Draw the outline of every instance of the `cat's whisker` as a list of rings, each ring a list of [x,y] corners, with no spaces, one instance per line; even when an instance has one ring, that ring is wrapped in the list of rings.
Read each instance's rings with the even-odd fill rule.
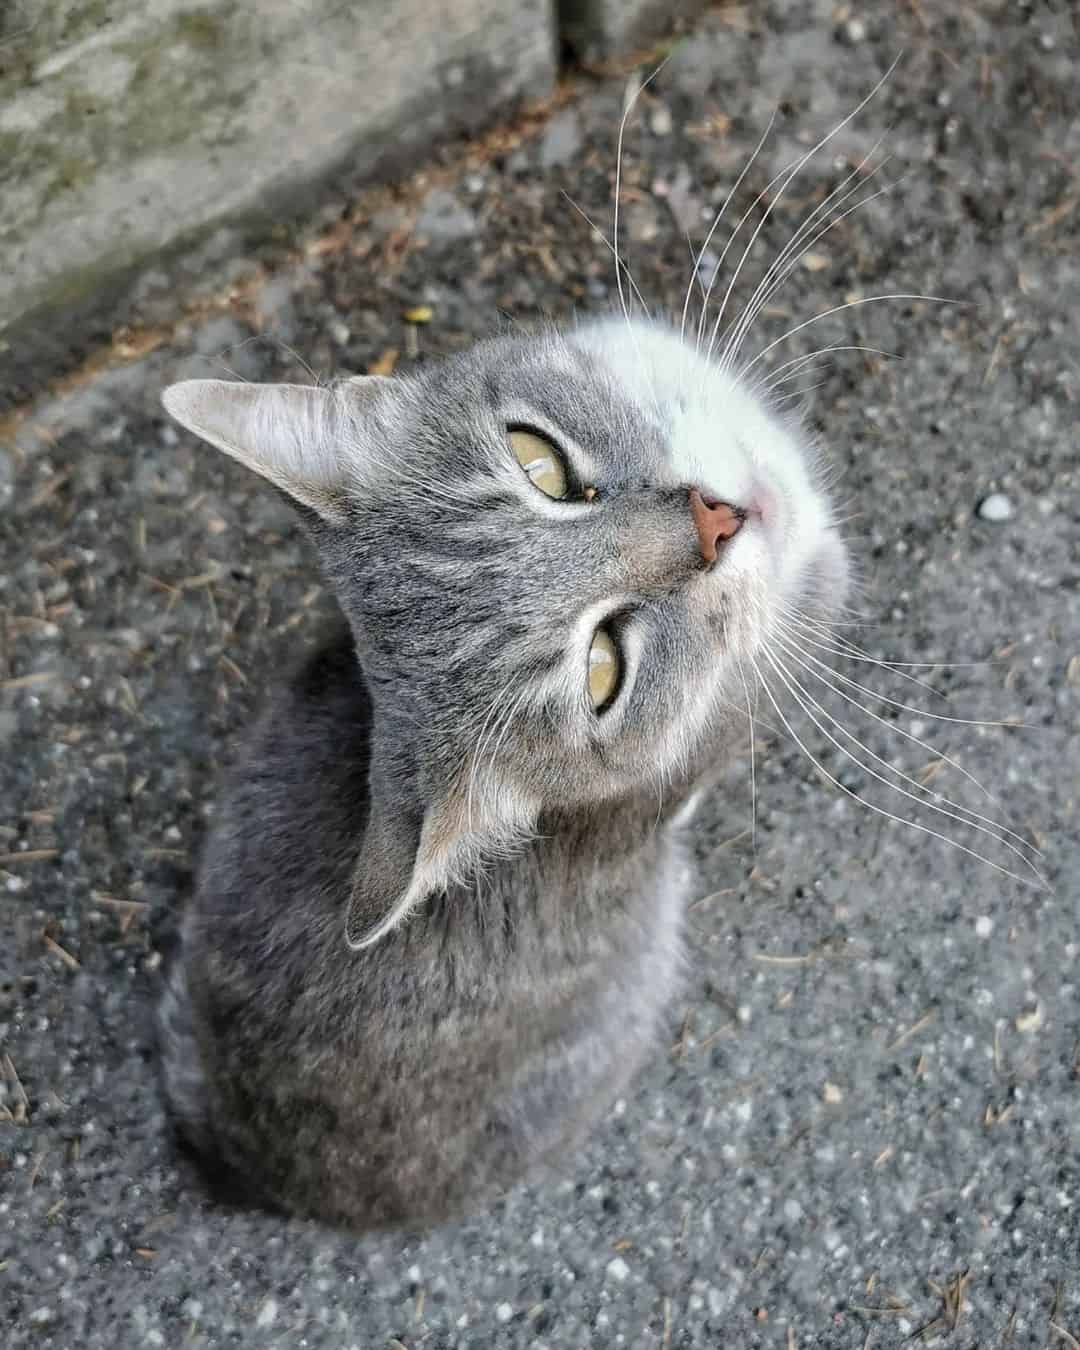
[[[496,693],[488,707],[481,725],[471,759],[469,778],[466,796],[466,816],[469,832],[473,833],[473,804],[476,781],[482,756],[487,740],[489,725],[505,703],[506,697],[516,680],[512,676]]]
[[[818,364],[809,363],[800,369],[789,374],[774,382],[768,389],[755,385],[755,392],[761,394],[768,392],[775,392],[785,385],[790,384],[807,375],[824,375],[836,369],[836,362],[823,361]]]
[[[658,422],[663,422],[660,406],[650,374],[643,357],[623,285],[622,271],[625,265],[627,276],[631,277],[629,266],[624,263],[619,251],[621,194],[623,151],[626,128],[630,117],[641,95],[662,71],[670,57],[666,57],[644,81],[638,82],[632,95],[626,102],[619,128],[616,151],[616,166],[613,211],[613,248],[617,288],[624,319],[636,352],[639,366],[649,388]],[[649,310],[642,299],[642,307],[647,317]],[[640,293],[635,284],[634,290],[639,297]]]
[[[789,242],[770,266],[759,283],[739,319],[730,324],[721,362],[722,367],[733,362],[758,315],[783,286],[807,253],[834,228],[863,207],[894,190],[902,182],[903,178],[870,194],[816,227],[813,222],[818,211],[837,209],[882,170],[888,162],[888,157],[833,202],[836,190],[800,224]],[[867,161],[867,155],[844,183],[861,171]],[[875,153],[880,143],[879,139],[869,154]],[[714,329],[714,343],[718,333]]]
[[[655,833],[660,827],[662,818],[664,802],[664,766],[662,762],[657,765],[654,785],[658,800],[656,816],[653,823],[652,832]]]
[[[808,674],[848,703],[893,733],[918,746],[959,773],[996,805],[1001,804],[980,781],[957,761],[920,737],[883,717],[832,683],[828,676],[816,670],[802,658],[805,654],[779,636],[777,641],[785,651]],[[1040,852],[1026,837],[1002,823],[934,792],[933,795],[956,809],[967,813],[1018,841],[1035,854]],[[903,773],[893,765],[889,765],[890,769],[923,791],[930,792],[927,786]],[[873,756],[880,763],[889,763],[879,757]],[[864,746],[867,753],[874,754]]]
[[[284,340],[272,334],[259,334],[252,340],[263,340],[272,342],[294,360],[309,376],[314,385],[321,388],[329,385],[329,381],[320,377],[316,371],[306,360],[303,356]]]
[[[752,851],[756,856],[757,791],[756,760],[755,756],[756,746],[754,720],[749,687],[741,661],[737,665],[746,700],[746,712],[749,730],[749,766],[751,797],[751,829]]]
[[[703,301],[706,293],[706,286],[700,275],[699,269],[697,265],[697,256],[690,235],[686,233],[685,238],[690,255],[692,271],[687,294],[687,299],[683,309],[683,327],[685,323],[685,317],[690,294],[696,279]],[[683,329],[680,329],[680,337],[683,337]]]
[[[860,177],[866,165],[877,152],[886,136],[882,134],[863,158],[833,190],[800,223],[787,243],[763,274],[739,319],[732,325],[733,335],[748,330],[756,316],[805,254],[823,235],[850,212],[845,212],[823,228],[801,247],[805,238],[814,228],[817,218],[840,206],[858,191],[888,163],[888,159],[877,165],[865,177]],[[709,350],[711,355],[723,313],[723,309],[714,328]],[[777,204],[789,184],[785,183],[772,206]],[[727,349],[720,364],[727,364]],[[797,256],[789,263],[792,253],[797,249]],[[767,216],[767,212],[759,225],[759,231]],[[741,336],[735,345],[736,351],[742,340]],[[747,251],[754,245],[752,239]],[[859,202],[851,211],[858,209]]]
[[[519,708],[531,691],[527,683],[515,700],[511,704],[501,722],[498,737],[488,757],[487,766],[489,772],[494,767],[500,751]]]
[[[767,652],[766,656],[796,701],[821,733],[848,759],[871,778],[919,805],[941,815],[954,820],[979,833],[987,835],[1017,856],[1038,875],[1038,871],[1024,852],[1004,836],[1012,835],[1038,856],[1038,850],[1020,835],[997,822],[941,797],[932,790],[898,769],[872,750],[821,704],[775,654]],[[815,716],[814,709],[864,754],[903,781],[911,784],[926,796],[921,797],[880,774],[850,749],[835,738],[825,725]],[[968,812],[975,820],[967,819],[960,811]]]
[[[809,239],[777,276],[767,290],[748,306],[738,327],[734,329],[725,346],[721,361],[723,367],[734,362],[755,321],[764,308],[788,280],[806,254],[834,228],[860,209],[877,199],[894,191],[905,180],[901,178],[858,202],[831,220]]]
[[[680,326],[680,339],[684,340],[690,300],[695,276],[699,279],[702,261],[732,199],[752,167],[774,126],[777,114],[774,108],[767,125],[745,165],[727,194],[695,258],[690,281],[688,285],[683,307]],[[722,256],[712,271],[708,285],[703,286],[702,317],[699,321],[695,352],[700,350],[703,316],[707,312],[710,294],[723,261]]]
[[[897,667],[903,664],[889,662],[870,657],[840,635],[831,633],[827,625],[812,624],[802,621],[797,614],[788,613],[787,619],[778,618],[778,625],[786,628],[793,637],[797,635],[803,641],[833,655],[861,661],[881,668],[924,689],[938,698],[944,699],[948,696],[927,682]],[[779,606],[782,613],[787,612],[785,606]]]
[[[821,380],[807,386],[777,396],[772,400],[776,404],[781,404],[791,400],[805,397],[815,390],[823,387],[829,382],[826,380]]]
[[[790,376],[783,373],[803,366],[824,355],[841,352],[860,352],[895,359],[903,359],[901,355],[877,348],[859,344],[833,344],[796,357],[771,370],[751,387],[756,391],[767,390]],[[836,476],[845,466],[839,466],[834,463],[829,470]],[[825,486],[831,485],[826,481]]]
[[[795,730],[779,705],[757,662],[750,657],[765,692],[796,746],[823,777],[846,796],[859,803],[862,807],[895,823],[927,835],[984,863],[1000,873],[1024,885],[1034,884],[1029,876],[1018,874],[948,835],[923,824],[892,812],[863,797],[844,784],[815,757]],[[1046,882],[1033,866],[1025,860],[1038,882],[1045,888]],[[762,649],[763,655],[769,660],[769,651]]]
[[[800,612],[780,603],[779,608],[796,626],[803,627],[822,636],[831,637],[841,648],[836,654],[884,667],[899,675],[903,669],[962,669],[988,667],[1004,663],[992,661],[924,662],[897,661],[872,657],[861,648],[840,635],[830,633],[828,623],[816,623]],[[923,682],[915,681],[939,697],[948,698],[947,694]],[[827,650],[835,650],[818,641],[815,645],[822,646]]]
[[[908,293],[893,293],[860,298],[828,309],[817,314],[790,329],[758,352],[740,372],[743,377],[762,359],[779,345],[815,323],[847,310],[873,303],[892,301],[907,301],[949,304],[959,304],[964,303],[954,299],[926,294]]]
[[[616,266],[619,267],[619,256],[613,245],[604,232],[575,200],[564,190],[560,190],[561,194],[572,208],[576,211],[588,225],[595,235],[608,250],[616,261]],[[647,314],[648,306],[643,294],[628,267],[622,264],[625,269],[627,281],[633,296]]]
[[[960,718],[937,713],[898,701],[854,680],[827,666],[817,658],[809,657],[824,667],[831,670],[833,675],[846,685],[882,702],[920,717],[925,717],[945,723],[983,728],[1020,728],[1030,730],[1036,729],[1029,725],[1010,720],[988,720]]]
[[[789,168],[774,177],[744,215],[724,250],[724,254],[752,212],[777,181],[782,180],[779,190],[769,201],[746,246],[725,291],[715,323],[707,354],[711,355],[712,348],[729,300],[739,276],[765,224],[795,178],[810,160],[862,111],[890,78],[899,61],[899,55],[878,82],[860,103]],[[704,322],[699,327],[699,341],[704,332]]]

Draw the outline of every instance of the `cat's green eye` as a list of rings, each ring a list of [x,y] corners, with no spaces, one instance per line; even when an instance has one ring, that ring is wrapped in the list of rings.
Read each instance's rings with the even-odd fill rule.
[[[568,487],[566,471],[560,454],[550,442],[533,432],[518,429],[509,431],[509,441],[515,457],[533,484],[548,497],[561,500],[567,495]]]
[[[621,660],[615,643],[606,629],[598,628],[593,637],[589,652],[588,665],[588,687],[593,709],[600,712],[611,700],[618,687],[621,669]]]

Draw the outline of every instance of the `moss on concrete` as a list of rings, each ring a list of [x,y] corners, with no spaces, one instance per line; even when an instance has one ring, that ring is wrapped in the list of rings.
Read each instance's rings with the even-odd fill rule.
[[[175,32],[184,41],[194,48],[201,51],[209,51],[217,49],[224,45],[227,29],[226,23],[218,16],[206,10],[191,10],[178,15],[175,21]]]
[[[223,221],[258,216],[268,228],[274,202],[347,162],[366,173],[428,140],[450,124],[475,123],[522,94],[546,93],[553,70],[552,33],[544,0],[457,0],[441,14],[437,32],[428,0],[397,0],[389,9],[377,0],[305,0],[261,0],[257,8],[225,0],[23,0],[23,32],[8,8],[0,21],[0,241],[15,265],[0,266],[0,328],[8,338],[22,324],[108,289],[109,279]],[[443,66],[470,71],[474,59],[489,64],[492,75],[444,88]]]

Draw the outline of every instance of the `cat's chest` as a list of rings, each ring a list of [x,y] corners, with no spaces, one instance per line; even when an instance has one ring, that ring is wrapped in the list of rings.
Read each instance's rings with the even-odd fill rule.
[[[578,890],[570,883],[555,900],[549,893],[537,916],[527,901],[517,927],[502,935],[501,986],[496,999],[523,1020],[562,1008],[584,1007],[607,1012],[641,1010],[651,1017],[677,986],[685,959],[683,935],[686,908],[693,894],[694,874],[679,847],[654,848],[634,866],[625,868],[601,896],[595,893],[595,880],[583,866]],[[485,980],[484,959],[481,954],[478,980]]]

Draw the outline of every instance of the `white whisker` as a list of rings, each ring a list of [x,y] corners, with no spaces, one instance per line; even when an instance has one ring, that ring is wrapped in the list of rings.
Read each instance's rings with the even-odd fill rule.
[[[855,167],[797,227],[791,238],[766,270],[739,320],[732,327],[732,336],[726,347],[720,364],[728,364],[730,349],[732,356],[737,352],[755,317],[781,286],[807,251],[848,215],[881,193],[876,193],[836,216],[808,240],[804,237],[815,228],[814,223],[818,216],[839,207],[885,166],[887,159],[873,169],[863,179],[859,176],[884,139],[883,134]],[[719,325],[718,319],[710,347],[711,352]],[[780,200],[781,192],[773,204]]]
[[[757,794],[756,786],[755,737],[754,719],[748,683],[741,662],[738,662],[738,668],[746,699],[746,712],[749,730],[749,760],[751,795],[751,831],[752,851],[756,856],[756,836],[757,814],[756,808]]]
[[[853,300],[821,312],[797,325],[759,351],[742,369],[741,373],[744,377],[754,365],[777,346],[817,322],[847,310],[872,303],[891,301],[921,301],[948,304],[962,304],[963,302],[944,297],[922,294],[897,293],[877,295]]]
[[[834,228],[860,209],[880,197],[892,192],[904,180],[899,180],[859,200],[824,224],[809,239],[801,240],[800,235],[807,222],[799,227],[792,239],[766,273],[739,320],[729,328],[730,336],[725,344],[721,360],[722,365],[729,365],[737,355],[757,316],[788,280],[804,256]],[[864,183],[858,183],[835,204],[839,205]],[[867,181],[884,166],[879,164],[863,182]],[[788,256],[793,247],[798,249],[792,256]]]
[[[658,76],[671,57],[665,57],[648,78],[639,84],[631,97],[627,100],[621,120],[617,139],[613,213],[613,248],[618,295],[626,324],[636,352],[639,366],[648,385],[659,423],[663,423],[663,418],[650,374],[642,356],[635,327],[632,322],[623,284],[622,271],[625,265],[627,276],[632,282],[632,274],[620,256],[619,247],[620,200],[621,194],[623,147],[628,120],[642,93]],[[643,308],[648,316],[648,308],[643,303]],[[640,292],[635,285],[634,289],[639,297]]]
[[[560,189],[562,195],[570,206],[577,212],[588,225],[595,235],[612,254],[618,268],[618,254],[614,246],[601,229],[575,200],[564,190]],[[633,295],[647,314],[648,307],[644,297],[632,275],[627,267],[626,272],[627,279]]]
[[[782,199],[787,188],[805,165],[849,123],[860,113],[889,79],[899,61],[898,56],[886,72],[874,87],[855,108],[802,156],[786,171],[782,171],[769,183],[737,225],[736,230],[729,241],[729,246],[751,212],[779,179],[783,178],[780,189],[767,205],[736,267],[723,297],[714,327],[708,350],[709,355],[732,292],[744,265],[769,216]],[[703,326],[699,330],[699,341],[704,331]]]
[[[1001,727],[1031,730],[1037,729],[1031,725],[1009,720],[989,720],[955,717],[937,713],[889,697],[837,671],[833,671],[834,676],[846,685],[891,706],[919,716],[950,724],[983,728]],[[818,661],[807,653],[808,659]]]
[[[702,261],[732,199],[754,163],[773,127],[777,114],[775,108],[767,125],[750,157],[726,196],[695,258],[693,272],[683,305],[680,328],[680,339],[685,340],[686,323],[694,276],[698,274]],[[708,285],[704,288],[702,316],[699,320],[697,350],[700,346],[704,316],[707,312],[710,294],[723,261],[722,255],[712,272]]]
[[[895,814],[860,796],[828,771],[810,751],[796,732],[778,704],[772,691],[755,660],[754,666],[766,694],[795,744],[809,761],[825,779],[845,795],[859,803],[866,809],[889,820],[930,836],[986,864],[995,870],[1024,885],[1034,884],[1030,878],[1013,872],[977,851],[926,825]],[[1035,870],[1032,865],[1028,863],[1042,887],[1046,888],[1046,882]],[[762,653],[768,658],[768,651]]]
[[[753,386],[754,391],[770,389],[774,384],[784,381],[776,378],[791,368],[800,367],[826,354],[838,352],[861,352],[893,359],[903,359],[901,355],[877,348],[858,344],[834,344],[794,358],[775,368]]]
[[[889,721],[834,685],[826,675],[814,670],[802,659],[798,650],[779,638],[780,645],[806,672],[848,703],[893,733],[915,744],[958,772],[996,805],[1001,805],[990,791],[972,774],[954,759],[911,732]],[[1026,837],[1000,822],[946,798],[941,794],[931,794],[959,810],[967,813],[988,825],[993,825],[1004,834],[1013,838],[1036,854],[1040,852]],[[856,742],[876,760],[922,791],[930,792],[929,788],[901,771],[878,756],[866,746]],[[812,700],[830,719],[840,725],[817,701]]]
[[[799,616],[790,613],[784,605],[780,609],[790,616],[781,622],[794,636],[797,631],[799,637],[806,642],[835,656],[839,656],[878,666],[924,689],[936,697],[944,700],[947,696],[926,681],[897,668],[897,664],[878,660],[869,656],[849,642],[841,635],[830,633],[827,625],[810,624],[800,621]],[[818,637],[810,636],[816,632]]]
[[[1037,855],[1037,850],[1020,836],[986,817],[974,812],[969,813],[997,828],[993,829],[968,819],[933,799],[938,795],[873,752],[807,691],[805,687],[773,653],[765,652],[766,656],[794,699],[822,734],[848,759],[871,778],[919,805],[962,824],[971,829],[989,836],[1020,858],[1039,875],[1034,865],[1025,854],[997,830],[1003,830],[1019,839]],[[886,778],[871,767],[834,737],[813,713],[814,708],[862,751],[897,777],[913,785],[926,796],[920,797]],[[957,805],[943,798],[950,808]]]

